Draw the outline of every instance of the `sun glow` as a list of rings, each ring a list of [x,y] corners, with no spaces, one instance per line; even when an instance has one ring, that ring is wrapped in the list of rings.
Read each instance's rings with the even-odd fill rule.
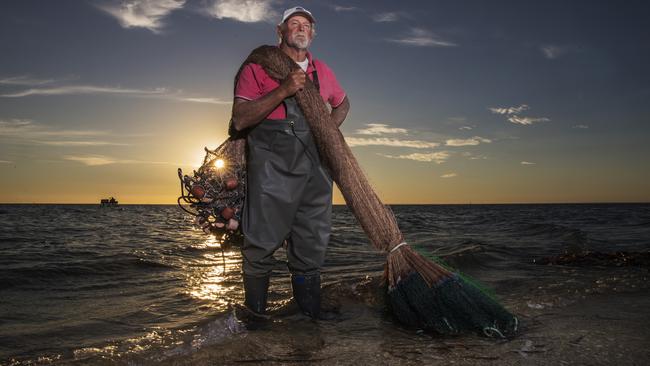
[[[214,163],[216,168],[219,169],[223,168],[225,165],[225,164],[224,160],[220,159],[217,159]]]
[[[202,149],[201,148],[201,152],[197,153],[197,158],[193,160],[195,162],[192,166],[197,168],[202,166],[205,160],[206,154],[204,150]]]

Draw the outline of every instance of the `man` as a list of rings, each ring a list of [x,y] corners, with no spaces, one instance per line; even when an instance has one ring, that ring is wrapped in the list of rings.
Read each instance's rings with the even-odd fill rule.
[[[322,165],[308,125],[294,97],[295,93],[303,88],[308,77],[312,80],[323,98],[331,107],[331,122],[340,127],[350,109],[348,99],[329,67],[321,61],[313,59],[308,48],[315,34],[315,20],[311,12],[302,7],[286,9],[276,30],[280,40],[279,48],[301,66],[281,81],[273,80],[258,64],[248,64],[241,71],[235,91],[231,126],[238,131],[247,130],[248,156],[248,188],[242,224],[245,239],[242,247],[245,306],[257,315],[265,314],[270,274],[274,263],[273,254],[286,240],[288,264],[291,275],[293,296],[304,314],[320,319],[320,273],[330,235],[331,223],[332,180],[326,167]]]

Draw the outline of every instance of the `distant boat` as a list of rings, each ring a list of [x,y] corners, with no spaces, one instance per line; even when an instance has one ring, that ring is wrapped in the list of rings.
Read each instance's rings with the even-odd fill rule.
[[[100,203],[100,207],[117,207],[118,205],[118,201],[113,197],[111,197],[107,199],[101,199]]]

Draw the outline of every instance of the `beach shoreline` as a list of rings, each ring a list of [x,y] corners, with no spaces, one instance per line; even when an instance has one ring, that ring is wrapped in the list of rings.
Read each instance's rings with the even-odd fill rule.
[[[576,295],[557,302],[543,302],[520,301],[512,305],[522,324],[520,333],[512,339],[506,340],[491,339],[471,334],[454,337],[442,337],[400,328],[378,310],[376,299],[362,304],[358,302],[341,303],[341,310],[344,320],[314,323],[304,319],[278,319],[267,329],[252,331],[219,344],[208,346],[190,354],[170,358],[163,361],[163,365],[220,365],[248,363],[270,365],[307,364],[332,365],[352,365],[369,364],[392,365],[444,364],[465,365],[608,365],[616,364],[635,365],[646,365],[650,352],[647,347],[650,337],[646,325],[650,323],[650,293],[644,287],[632,292],[630,287],[618,290],[615,283],[605,291]],[[623,282],[633,278],[640,283],[645,280],[643,270],[633,268],[617,272]],[[330,292],[329,297],[341,295]],[[626,280],[624,272],[630,272]]]

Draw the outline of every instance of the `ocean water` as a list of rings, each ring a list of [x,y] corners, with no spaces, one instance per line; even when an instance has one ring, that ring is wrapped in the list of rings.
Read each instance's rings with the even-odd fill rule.
[[[204,348],[235,347],[233,341],[250,334],[235,317],[234,305],[242,302],[241,257],[237,248],[222,250],[218,239],[195,228],[191,217],[172,205],[128,205],[115,208],[101,208],[96,205],[0,205],[0,364],[99,363],[152,364],[200,353]],[[539,265],[540,259],[565,253],[604,252],[645,252],[650,248],[650,204],[580,204],[532,205],[416,205],[392,206],[408,242],[422,251],[443,258],[450,264],[491,287],[507,307],[520,314],[583,299],[591,294],[622,292],[629,294],[648,291],[644,285],[647,268],[627,269],[605,264],[587,267]],[[371,292],[346,290],[376,287],[383,272],[384,256],[372,247],[345,205],[333,207],[333,232],[323,273],[323,284],[333,293],[346,298],[343,320],[325,327],[357,337],[382,338],[381,334],[404,334],[409,343],[412,331],[402,329],[384,313]],[[270,296],[271,308],[287,308],[291,295],[288,275],[282,250],[278,252]],[[290,332],[312,332],[303,319],[287,316],[273,333],[276,338]],[[606,282],[613,274],[619,274],[616,281]]]

